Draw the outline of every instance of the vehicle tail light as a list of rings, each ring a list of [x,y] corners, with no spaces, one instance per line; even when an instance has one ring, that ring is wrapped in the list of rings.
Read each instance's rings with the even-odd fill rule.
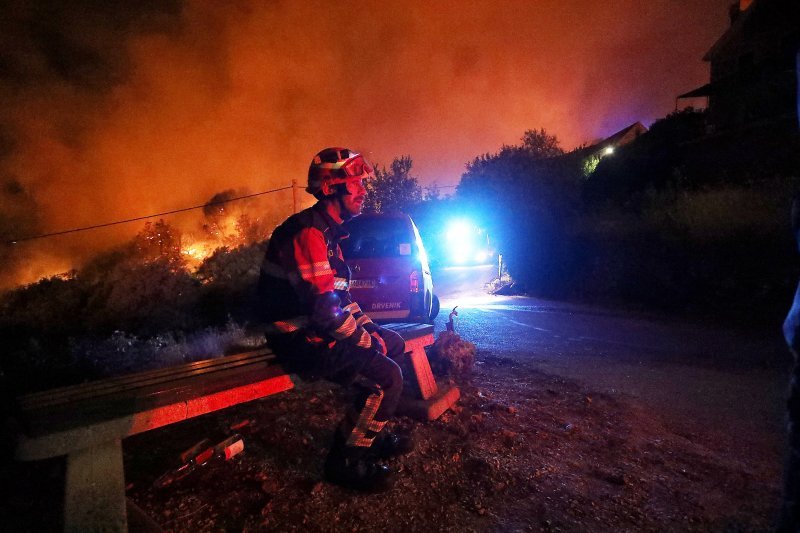
[[[415,270],[410,273],[410,292],[415,293],[420,292],[420,281],[421,273]]]

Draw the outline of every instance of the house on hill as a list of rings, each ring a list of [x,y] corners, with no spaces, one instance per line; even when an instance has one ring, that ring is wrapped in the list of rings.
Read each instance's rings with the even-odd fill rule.
[[[597,151],[607,150],[608,148],[615,149],[630,143],[637,139],[640,136],[649,130],[639,121],[615,133],[610,136],[595,143],[588,148]]]
[[[795,58],[800,46],[800,0],[741,0],[730,6],[730,26],[705,54],[703,60],[710,63],[710,83],[678,96],[677,100],[701,97],[708,98],[707,119],[709,130],[714,131],[768,127],[795,126],[797,82],[795,71]]]
[[[602,159],[611,154],[618,148],[633,142],[649,130],[642,123],[637,121],[636,123],[632,124],[605,138],[593,142],[589,145],[580,147],[564,156],[564,157],[579,158],[582,162],[584,176],[588,178],[595,170]]]
[[[607,137],[599,140],[593,141],[592,144],[578,148],[571,154],[576,154],[582,157],[602,157],[611,153],[616,149],[633,142],[649,130],[642,123],[637,121],[636,123],[630,125]]]

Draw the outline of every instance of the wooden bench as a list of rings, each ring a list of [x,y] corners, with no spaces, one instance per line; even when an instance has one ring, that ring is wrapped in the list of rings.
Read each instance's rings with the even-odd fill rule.
[[[16,458],[25,461],[66,456],[64,522],[66,531],[127,531],[125,487],[121,440],[126,437],[291,389],[294,385],[269,349],[265,347],[254,351],[35,393],[17,398],[18,430]],[[435,419],[458,398],[458,390],[439,391],[431,373],[424,348],[433,343],[433,326],[394,324],[389,326],[404,337],[407,351],[407,364],[411,370],[405,394],[408,414],[425,419]]]
[[[64,514],[66,531],[88,531],[99,530],[122,531],[127,529],[125,490],[121,442],[123,438],[293,388],[291,380],[268,349],[261,350],[144,372],[31,394],[18,399],[20,431],[17,441],[16,459],[35,460],[66,455],[66,468]]]

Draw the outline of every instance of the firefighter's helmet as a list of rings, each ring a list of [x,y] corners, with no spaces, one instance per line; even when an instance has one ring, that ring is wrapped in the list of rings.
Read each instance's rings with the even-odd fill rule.
[[[324,149],[315,155],[309,167],[307,192],[318,197],[326,183],[329,186],[345,183],[352,180],[371,179],[375,177],[375,172],[373,167],[362,155],[347,148],[334,147]]]

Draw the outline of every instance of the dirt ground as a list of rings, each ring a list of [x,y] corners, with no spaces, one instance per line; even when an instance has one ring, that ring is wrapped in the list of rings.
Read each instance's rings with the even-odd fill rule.
[[[322,482],[322,465],[334,428],[349,399],[349,391],[323,382],[300,384],[291,391],[124,441],[129,498],[166,530],[177,531],[433,531],[768,531],[780,499],[780,459],[731,436],[679,428],[628,398],[596,393],[571,381],[541,373],[533,366],[479,352],[473,375],[459,383],[463,395],[455,408],[431,423],[417,423],[402,417],[396,423],[397,429],[413,431],[418,447],[411,454],[388,462],[398,471],[394,485],[386,494],[364,495]],[[211,462],[161,489],[153,485],[158,476],[179,464],[179,453],[204,437],[220,440],[231,433],[229,427],[245,419],[253,422],[242,430],[245,451],[228,461]]]

